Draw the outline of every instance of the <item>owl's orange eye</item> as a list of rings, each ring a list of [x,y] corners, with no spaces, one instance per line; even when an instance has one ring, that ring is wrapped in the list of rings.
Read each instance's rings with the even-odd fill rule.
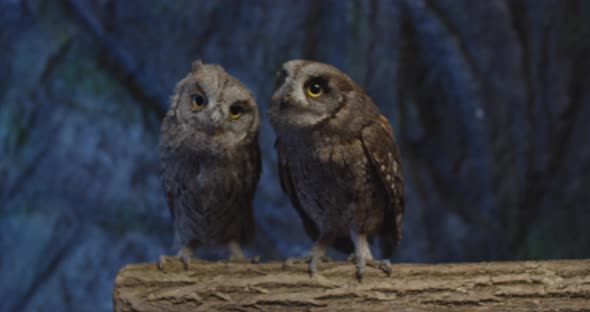
[[[307,95],[311,97],[316,98],[322,95],[324,91],[322,87],[319,83],[313,83],[308,86],[307,85],[306,91]]]
[[[203,108],[206,104],[206,99],[203,95],[196,93],[198,94],[193,94],[191,97],[191,104],[193,108],[199,110]]]

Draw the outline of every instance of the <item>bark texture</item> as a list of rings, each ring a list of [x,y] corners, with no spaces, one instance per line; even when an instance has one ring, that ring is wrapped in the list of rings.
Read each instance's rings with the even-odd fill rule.
[[[307,275],[304,265],[282,270],[282,263],[245,264],[201,261],[192,263],[186,272],[181,263],[173,258],[165,257],[162,271],[154,263],[132,264],[122,268],[116,278],[113,294],[114,310],[118,312],[131,311],[145,312],[150,311],[308,311],[590,311],[590,260],[535,261],[446,264],[396,264],[392,275],[388,277],[379,270],[369,269],[363,281],[359,282],[355,279],[353,265],[349,263],[332,263],[321,265],[321,274],[312,278]]]

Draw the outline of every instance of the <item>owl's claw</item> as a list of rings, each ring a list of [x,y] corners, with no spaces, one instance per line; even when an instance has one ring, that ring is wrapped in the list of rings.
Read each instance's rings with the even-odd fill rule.
[[[309,263],[311,260],[311,256],[306,256],[302,257],[291,257],[286,259],[283,263],[283,270],[286,270],[292,267],[296,264],[305,263]]]
[[[230,241],[227,246],[229,251],[229,259],[227,259],[231,262],[240,263],[248,263],[255,264],[260,263],[260,256],[249,257],[245,257],[243,252],[238,242],[234,241]]]
[[[348,257],[348,261],[350,261],[356,264],[356,276],[359,281],[361,281],[364,275],[366,266],[367,266],[379,269],[385,273],[386,275],[390,276],[392,272],[391,264],[389,260],[385,259],[386,260],[378,260],[361,258],[360,261],[357,261],[357,257],[353,254]]]
[[[190,246],[183,246],[178,252],[176,256],[176,258],[180,260],[183,264],[183,266],[184,270],[188,270],[192,258],[193,250]]]
[[[191,257],[187,255],[184,255],[180,257],[180,259],[183,264],[184,270],[188,270],[191,261]]]
[[[234,257],[230,256],[228,260],[229,262],[236,263],[256,264],[260,263],[260,256],[248,257]]]
[[[162,271],[163,269],[164,271],[166,260],[166,256],[160,256],[159,261],[157,263],[158,270]]]
[[[160,258],[158,262],[157,261],[157,266],[160,271],[165,270],[166,266],[172,262],[176,260],[180,260],[182,262],[184,270],[188,270],[188,268],[192,260],[192,259],[190,254],[182,254],[179,252],[176,256],[172,257],[168,256],[160,256]]]
[[[392,272],[392,269],[391,264],[389,260],[385,259],[386,260],[371,260],[367,261],[367,266],[368,266],[382,270],[386,275],[390,276]]]
[[[364,275],[366,266],[366,259],[364,258],[359,258],[361,259],[356,259],[356,278],[361,282]]]
[[[261,259],[261,257],[259,256],[253,256],[255,257],[251,257],[246,260],[250,261],[248,262],[254,264],[259,264]]]
[[[324,263],[333,261],[330,257],[322,255],[309,255],[311,256],[299,257],[293,257],[286,259],[283,265],[283,271],[297,264],[306,263],[308,264],[308,271],[310,276],[314,276],[317,272],[317,265],[320,261]]]

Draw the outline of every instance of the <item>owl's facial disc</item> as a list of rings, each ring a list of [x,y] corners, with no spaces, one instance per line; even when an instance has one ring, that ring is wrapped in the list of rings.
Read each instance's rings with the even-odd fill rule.
[[[289,75],[287,70],[283,69],[279,74],[277,78],[277,86],[272,98],[271,106],[269,110],[270,114],[276,118],[282,119],[286,124],[300,128],[304,128],[313,126],[325,120],[338,110],[342,102],[342,98],[339,92],[331,86],[331,82],[329,76],[314,72],[308,73],[305,72],[298,75]]]
[[[171,110],[180,130],[177,140],[186,147],[197,153],[226,153],[233,148],[245,144],[249,144],[255,138],[258,131],[259,123],[258,111],[255,100],[247,88],[238,80],[224,71],[222,67],[214,64],[204,64],[200,62],[194,62],[192,71],[176,84],[175,94],[172,99]]]

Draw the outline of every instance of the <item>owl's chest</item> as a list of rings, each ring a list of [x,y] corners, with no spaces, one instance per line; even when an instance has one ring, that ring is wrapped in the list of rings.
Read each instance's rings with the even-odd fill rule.
[[[245,173],[243,167],[236,163],[225,163],[221,164],[216,164],[202,167],[199,173],[193,177],[195,194],[198,194],[198,199],[205,210],[209,207],[217,207],[227,205],[232,206],[236,206],[236,199],[242,197],[244,193],[248,191],[245,181]]]
[[[320,178],[327,178],[331,180],[340,178],[345,179],[354,178],[364,174],[368,164],[361,142],[357,140],[343,141],[335,141],[329,138],[323,138],[321,141],[307,146],[292,154],[302,174]]]
[[[243,180],[244,170],[235,162],[214,160],[214,161],[188,157],[178,161],[174,166],[168,168],[168,182],[175,191],[176,196],[176,200],[180,202],[179,207],[204,211],[212,207],[218,207],[231,204],[235,197],[240,195],[245,191],[240,187],[244,185]]]
[[[376,190],[376,180],[372,169],[361,142],[357,140],[333,143],[326,140],[325,144],[314,146],[305,152],[293,154],[295,161],[292,162],[291,170],[301,200],[305,202],[307,207],[311,207],[315,211],[327,211],[364,203]]]

